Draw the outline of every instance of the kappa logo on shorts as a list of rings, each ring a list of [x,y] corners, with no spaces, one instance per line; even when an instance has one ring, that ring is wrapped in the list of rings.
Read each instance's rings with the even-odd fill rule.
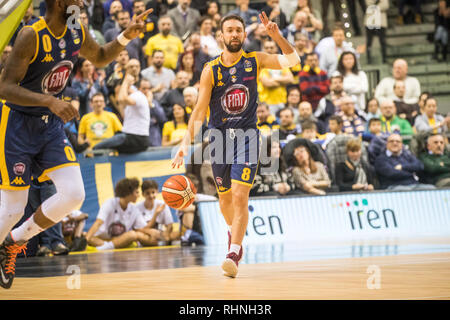
[[[16,163],[13,168],[13,171],[16,176],[21,176],[25,173],[26,167],[26,165],[24,163],[20,162],[18,163]]]
[[[11,183],[11,184],[20,185],[24,185],[25,183],[23,179],[21,178],[23,177],[16,177]]]

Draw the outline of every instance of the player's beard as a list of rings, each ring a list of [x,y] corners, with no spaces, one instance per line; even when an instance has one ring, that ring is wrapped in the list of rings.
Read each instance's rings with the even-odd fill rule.
[[[239,52],[242,48],[243,44],[244,43],[239,40],[237,40],[240,43],[238,44],[232,44],[232,41],[237,41],[235,40],[233,40],[228,43],[227,44],[224,40],[224,43],[226,47],[229,52],[234,53]]]

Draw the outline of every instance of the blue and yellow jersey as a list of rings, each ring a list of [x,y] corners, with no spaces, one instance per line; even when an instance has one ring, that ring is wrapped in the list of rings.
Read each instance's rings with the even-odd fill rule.
[[[79,24],[81,28],[68,29],[67,25],[65,30],[61,36],[56,37],[48,27],[46,22],[42,16],[37,22],[23,28],[32,28],[36,35],[36,46],[35,53],[31,61],[24,79],[20,82],[20,86],[34,92],[54,96],[60,98],[67,84],[70,75],[78,58],[82,45],[85,39],[85,32],[83,26]],[[48,108],[39,106],[33,107],[22,106],[6,102],[11,109],[17,110],[28,114],[39,115],[48,115],[52,113]]]
[[[224,64],[219,56],[208,63],[212,71],[212,82],[213,86],[209,110],[209,128],[227,129],[232,128],[239,129],[256,128],[257,119],[256,112],[258,101],[257,81],[259,74],[259,64],[257,59],[256,52],[243,52],[240,58],[233,64],[228,66]]]

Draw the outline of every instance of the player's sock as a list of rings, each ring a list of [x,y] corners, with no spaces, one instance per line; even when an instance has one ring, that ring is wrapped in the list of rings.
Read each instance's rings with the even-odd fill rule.
[[[237,244],[231,244],[229,252],[230,253],[234,252],[237,255],[239,255],[239,253],[241,246]]]
[[[105,241],[103,245],[95,247],[99,250],[107,250],[114,249],[114,243],[113,245],[112,241]]]
[[[192,229],[187,229],[184,234],[181,238],[182,241],[188,241],[189,238],[192,232]]]
[[[35,223],[34,218],[34,214],[20,226],[12,231],[11,234],[12,237],[15,242],[23,241],[27,241],[44,230],[44,229]]]

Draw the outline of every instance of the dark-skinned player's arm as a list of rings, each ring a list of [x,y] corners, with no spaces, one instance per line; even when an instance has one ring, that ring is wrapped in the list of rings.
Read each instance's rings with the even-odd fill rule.
[[[260,64],[260,69],[264,68],[271,69],[282,69],[288,67],[293,67],[299,63],[300,63],[300,58],[298,54],[292,45],[282,36],[280,32],[277,24],[269,20],[265,12],[262,12],[259,16],[261,21],[264,25],[266,29],[268,35],[275,41],[282,51],[283,55],[275,54],[269,54],[262,52],[257,52],[258,60]]]
[[[213,86],[212,83],[212,71],[210,65],[206,64],[202,72],[200,82],[200,86],[198,100],[189,120],[187,132],[182,140],[179,148],[177,152],[175,157],[172,162],[172,168],[179,168],[183,164],[184,158],[187,154],[188,148],[196,135],[201,128],[204,121],[206,117],[207,110],[210,103],[211,95]]]
[[[24,27],[19,33],[12,51],[7,61],[4,69],[0,76],[0,99],[4,99],[8,102],[23,106],[33,106],[48,107],[53,113],[61,118],[65,122],[69,121],[75,117],[79,119],[79,112],[69,103],[49,95],[42,94],[33,92],[20,86],[19,83],[22,81],[26,74],[30,63],[33,59],[36,52],[36,33],[31,27]]]
[[[153,9],[149,9],[138,16],[133,18],[129,25],[118,38],[102,46],[99,45],[93,38],[88,30],[87,26],[83,25],[85,32],[85,40],[81,48],[80,54],[92,63],[98,68],[104,67],[116,59],[119,54],[129,42],[139,36],[144,30],[145,23],[143,19],[153,11]]]

